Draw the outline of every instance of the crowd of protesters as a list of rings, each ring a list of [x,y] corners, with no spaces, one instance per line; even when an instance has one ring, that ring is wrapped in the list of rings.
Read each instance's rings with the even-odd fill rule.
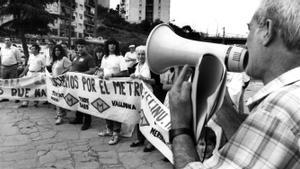
[[[106,80],[116,77],[129,77],[133,79],[138,79],[144,82],[162,104],[163,103],[169,108],[169,97],[168,92],[172,87],[182,69],[182,66],[171,67],[168,71],[160,75],[151,72],[146,57],[146,46],[142,45],[136,47],[132,44],[128,46],[129,51],[123,56],[120,51],[120,45],[118,41],[114,39],[109,39],[102,45],[97,46],[93,51],[88,50],[89,44],[83,39],[78,39],[75,43],[75,50],[69,49],[67,43],[63,42],[57,43],[54,41],[48,41],[47,47],[42,50],[38,43],[30,45],[30,55],[26,64],[20,52],[17,48],[13,46],[10,38],[5,38],[5,46],[0,50],[1,66],[1,79],[9,79],[33,76],[46,70],[54,76],[58,76],[67,72],[78,72],[86,74],[93,75]],[[113,145],[118,144],[121,138],[120,135],[122,123],[115,121],[106,119],[106,128],[97,134],[101,137],[110,137],[108,144]],[[76,110],[74,119],[68,122],[71,124],[82,124],[81,130],[88,130],[91,126],[93,116]],[[145,146],[143,151],[148,153],[156,149],[143,135],[139,129],[139,124],[136,127],[136,140],[131,143],[129,147]],[[55,125],[59,125],[67,122],[66,118],[67,110],[55,105],[56,115]],[[24,108],[29,106],[29,101],[23,101],[19,107]],[[35,100],[33,106],[38,107],[39,102]],[[8,101],[6,98],[0,101]],[[214,137],[212,143],[216,142]],[[164,161],[168,161],[165,157]],[[48,104],[46,101],[44,104]]]
[[[151,72],[148,65],[146,57],[146,46],[141,45],[136,47],[134,44],[128,45],[128,52],[123,56],[120,51],[120,45],[118,41],[114,39],[108,39],[104,45],[97,46],[94,51],[90,52],[88,49],[88,43],[83,39],[78,39],[75,43],[75,50],[68,49],[67,43],[63,42],[57,43],[54,41],[48,41],[47,45],[42,51],[40,45],[37,43],[30,45],[30,54],[26,65],[25,60],[19,49],[13,46],[11,38],[5,38],[4,47],[0,50],[1,66],[1,79],[9,79],[33,76],[38,73],[46,71],[50,72],[54,76],[58,76],[66,72],[78,72],[98,76],[99,78],[108,79],[116,77],[129,77],[133,79],[138,79],[144,81],[151,91],[152,90],[156,97],[163,103],[166,94],[175,77],[173,73],[171,80],[169,75],[157,75]],[[108,137],[112,138],[108,142],[109,145],[115,145],[120,141],[121,123],[119,122],[106,119],[106,129],[97,133],[101,137]],[[91,115],[77,111],[73,120],[69,121],[70,124],[82,124],[81,130],[86,130],[91,127],[92,119]],[[130,144],[130,147],[135,147],[145,145],[144,152],[150,152],[155,150],[154,146],[143,136],[139,130],[139,126],[137,124],[137,140]],[[55,106],[56,113],[55,122],[56,126],[68,121],[66,119],[67,110],[58,106]],[[23,101],[19,107],[20,108],[25,108],[29,106],[29,101]],[[35,100],[33,106],[38,107],[40,103]],[[164,90],[163,88],[166,84],[169,88]],[[8,101],[7,99],[3,99],[0,101]],[[48,104],[47,102],[42,104]]]

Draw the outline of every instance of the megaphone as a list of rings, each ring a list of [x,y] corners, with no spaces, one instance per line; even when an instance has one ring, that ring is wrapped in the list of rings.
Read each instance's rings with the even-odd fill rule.
[[[172,28],[167,24],[160,24],[155,27],[151,32],[147,40],[146,46],[147,58],[150,69],[155,73],[160,74],[166,71],[170,67],[177,65],[183,65],[187,64],[193,66],[197,65],[200,57],[206,54],[214,55],[222,61],[225,65],[228,71],[237,72],[243,72],[247,64],[248,60],[248,53],[246,49],[241,47],[225,45],[205,42],[196,41],[183,38],[175,34]]]

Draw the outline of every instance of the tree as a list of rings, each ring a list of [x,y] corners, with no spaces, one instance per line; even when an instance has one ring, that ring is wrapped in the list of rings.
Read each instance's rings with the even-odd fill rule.
[[[21,39],[24,52],[26,59],[26,64],[29,56],[28,49],[26,41],[25,34],[38,34],[42,35],[46,34],[50,32],[49,23],[53,23],[58,16],[59,15],[54,14],[50,14],[46,9],[47,5],[59,1],[57,0],[0,0],[0,16],[13,16],[12,20],[10,20],[0,25],[0,29],[6,30],[10,33]]]

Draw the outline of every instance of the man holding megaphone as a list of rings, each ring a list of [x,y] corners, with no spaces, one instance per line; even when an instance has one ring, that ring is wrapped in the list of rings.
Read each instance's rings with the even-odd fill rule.
[[[177,79],[170,92],[170,105],[172,128],[170,132],[170,139],[174,156],[175,168],[214,168],[239,169],[243,168],[288,169],[295,169],[300,168],[300,61],[300,4],[298,0],[262,0],[249,25],[250,32],[247,39],[247,46],[249,53],[249,60],[245,70],[248,75],[256,79],[262,80],[265,86],[249,99],[248,104],[250,110],[250,114],[235,133],[219,152],[203,163],[199,161],[193,128],[193,114],[191,96],[192,84],[187,80],[191,74],[190,68],[186,65]],[[222,108],[230,106],[225,100]]]

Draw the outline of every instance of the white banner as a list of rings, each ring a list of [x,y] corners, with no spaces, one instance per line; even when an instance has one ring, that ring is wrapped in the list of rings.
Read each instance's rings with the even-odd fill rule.
[[[46,91],[45,78],[45,74],[41,73],[40,73],[33,76],[13,79],[0,79],[0,98],[4,98],[14,100],[29,100],[36,101],[34,100],[41,101],[45,101],[47,100]]]
[[[140,106],[140,99],[142,92],[142,82],[128,78],[112,78],[108,80],[99,79],[98,77],[79,73],[69,72],[65,74],[57,77],[47,76],[46,80],[47,86],[47,93],[48,101],[51,103],[70,110],[78,111],[102,118],[116,121],[128,124],[137,124],[140,118],[139,114]]]
[[[170,143],[169,142],[169,135],[168,133],[171,128],[170,113],[169,109],[162,104],[147,87],[145,84],[143,89],[141,105],[142,108],[140,126],[140,130],[147,139],[149,141],[172,163],[173,163],[173,156]]]

